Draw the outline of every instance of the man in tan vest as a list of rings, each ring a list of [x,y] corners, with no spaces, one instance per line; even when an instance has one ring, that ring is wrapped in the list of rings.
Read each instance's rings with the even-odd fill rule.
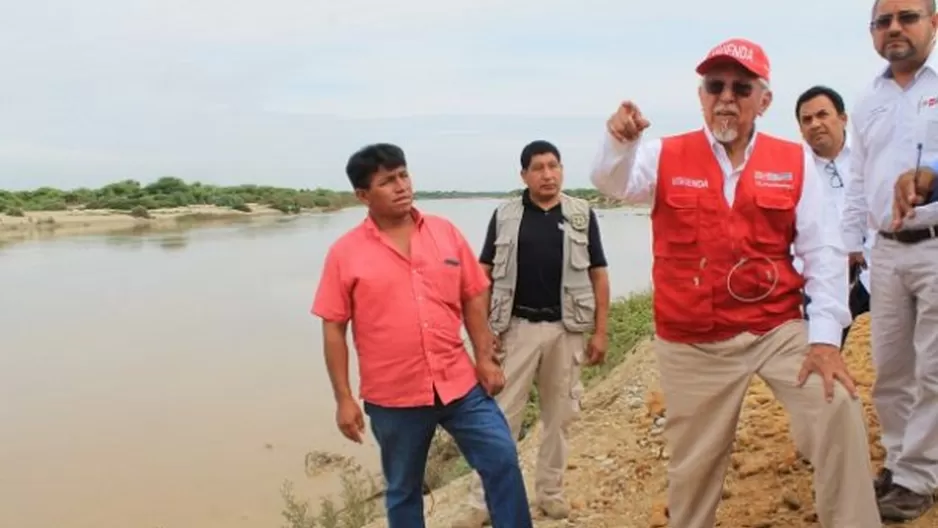
[[[490,307],[490,326],[499,339],[498,353],[506,378],[506,387],[496,398],[505,415],[515,439],[519,437],[525,409],[533,383],[537,384],[543,433],[537,461],[536,486],[536,506],[549,518],[562,519],[569,515],[569,507],[563,496],[563,478],[568,452],[566,436],[569,425],[578,413],[583,388],[580,379],[580,365],[602,363],[608,346],[607,323],[610,296],[605,259],[596,218],[587,201],[562,194],[563,168],[558,148],[546,141],[533,141],[521,152],[521,175],[526,187],[522,195],[499,206],[492,217],[480,260],[492,279]],[[454,528],[479,528],[489,521],[483,492],[477,475],[473,475],[466,514],[454,524]]]

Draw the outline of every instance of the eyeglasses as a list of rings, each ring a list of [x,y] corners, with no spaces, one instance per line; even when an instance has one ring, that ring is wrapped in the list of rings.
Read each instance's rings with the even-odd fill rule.
[[[753,84],[751,83],[739,81],[733,81],[730,86],[733,94],[738,97],[743,98],[749,97],[753,91]],[[727,82],[719,79],[709,79],[704,82],[704,88],[707,93],[711,95],[719,95],[723,93],[727,86]]]
[[[829,176],[830,180],[829,180],[831,188],[837,189],[844,187],[844,183],[840,175],[834,162],[830,160],[824,167],[825,173]]]
[[[894,17],[898,22],[900,26],[910,26],[919,22],[924,16],[923,12],[913,11],[900,11],[895,14],[886,14],[876,17],[870,24],[870,29],[885,30],[891,27]]]

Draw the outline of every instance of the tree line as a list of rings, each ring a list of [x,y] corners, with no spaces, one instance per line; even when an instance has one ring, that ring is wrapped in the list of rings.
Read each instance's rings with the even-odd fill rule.
[[[334,210],[356,204],[357,200],[352,192],[326,189],[297,189],[258,185],[219,186],[197,182],[189,183],[175,177],[164,177],[145,185],[135,180],[126,180],[106,185],[97,189],[85,188],[66,190],[49,187],[20,191],[0,190],[0,213],[16,216],[21,216],[30,211],[60,211],[77,209],[121,211],[143,215],[146,211],[207,204],[250,213],[252,204],[269,207],[287,213],[295,213],[313,209]],[[459,191],[417,191],[416,199],[444,199],[482,197],[498,198],[520,194],[520,188],[512,191],[471,192]],[[599,200],[599,194],[594,189],[569,189],[566,193],[593,201]]]

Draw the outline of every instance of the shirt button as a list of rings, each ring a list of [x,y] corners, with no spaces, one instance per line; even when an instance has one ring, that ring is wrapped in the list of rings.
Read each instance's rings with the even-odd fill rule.
[[[428,323],[425,322],[423,325],[424,328],[427,328],[428,327]]]

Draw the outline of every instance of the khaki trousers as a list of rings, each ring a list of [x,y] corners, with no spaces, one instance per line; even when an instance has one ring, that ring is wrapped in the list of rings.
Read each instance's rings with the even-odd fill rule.
[[[666,411],[665,437],[670,448],[668,502],[671,526],[686,528],[713,528],[743,400],[753,375],[759,375],[789,412],[794,441],[813,464],[818,518],[823,528],[878,528],[882,526],[872,483],[872,471],[861,403],[852,399],[843,387],[837,384],[832,403],[825,400],[821,377],[811,375],[803,387],[797,387],[797,377],[808,349],[805,321],[791,321],[762,336],[745,333],[723,342],[692,345],[656,340],[655,344]]]
[[[873,396],[882,431],[881,440],[887,452],[885,466],[894,472],[893,481],[917,493],[927,495],[938,490],[938,240],[934,239],[907,245],[878,236],[872,252],[871,328],[876,377]]]
[[[569,333],[560,322],[533,323],[521,318],[513,318],[508,330],[502,335],[501,359],[506,379],[505,389],[495,397],[508,422],[514,439],[518,440],[527,402],[535,379],[538,387],[540,417],[543,429],[537,458],[535,484],[537,502],[560,498],[563,491],[563,476],[568,456],[567,434],[569,426],[580,410],[580,400],[583,389],[580,379],[581,364],[585,353],[585,336],[580,333]],[[484,493],[478,474],[472,474],[468,502],[473,508],[485,509]]]

